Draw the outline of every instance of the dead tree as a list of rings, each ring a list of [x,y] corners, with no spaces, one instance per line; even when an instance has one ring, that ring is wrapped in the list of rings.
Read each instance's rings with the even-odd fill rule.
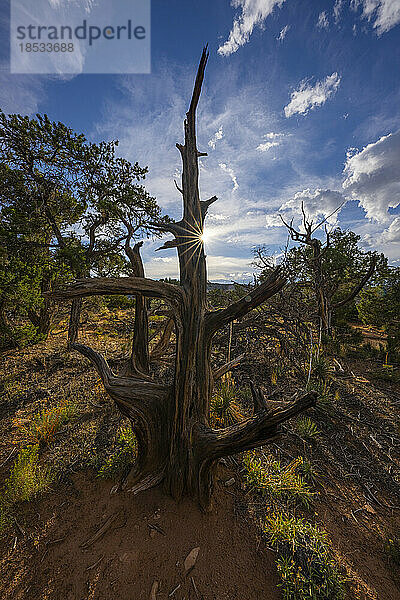
[[[205,47],[200,61],[192,98],[184,123],[185,145],[177,144],[183,163],[182,185],[180,189],[183,197],[183,218],[177,222],[153,224],[156,229],[169,232],[175,237],[163,247],[174,247],[178,251],[180,274],[180,286],[142,277],[104,278],[78,280],[63,291],[58,291],[52,295],[59,299],[81,298],[94,295],[125,294],[162,299],[169,306],[175,329],[175,371],[172,386],[139,376],[118,376],[113,373],[104,358],[91,348],[76,343],[72,347],[92,361],[100,374],[105,388],[123,414],[130,419],[137,439],[138,451],[136,463],[128,478],[128,488],[135,493],[153,486],[163,481],[165,491],[176,499],[188,496],[196,499],[205,510],[210,504],[215,468],[220,458],[269,443],[278,436],[280,424],[315,404],[316,394],[312,392],[301,394],[286,402],[273,403],[266,399],[260,390],[253,391],[254,414],[239,423],[224,429],[213,430],[209,425],[209,410],[214,378],[210,359],[213,336],[221,328],[235,319],[240,319],[279,291],[285,284],[279,269],[275,270],[266,281],[226,308],[213,311],[208,310],[206,297],[207,287],[206,263],[202,238],[204,220],[209,206],[218,198],[200,201],[198,179],[199,175],[198,158],[206,154],[198,152],[196,141],[196,112],[209,53]]]
[[[373,256],[366,274],[344,299],[336,303],[332,301],[332,292],[329,288],[329,283],[324,272],[324,255],[330,246],[330,233],[325,225],[325,230],[326,238],[324,243],[319,239],[313,236],[314,232],[322,226],[329,217],[328,217],[316,225],[306,217],[303,202],[301,208],[302,212],[304,233],[297,230],[293,227],[293,220],[288,224],[281,215],[281,220],[287,228],[290,236],[292,240],[298,242],[311,248],[311,252],[310,265],[312,273],[312,282],[317,305],[318,325],[325,334],[331,335],[332,331],[332,316],[335,310],[346,305],[352,301],[363,288],[375,272],[377,261],[377,257]]]

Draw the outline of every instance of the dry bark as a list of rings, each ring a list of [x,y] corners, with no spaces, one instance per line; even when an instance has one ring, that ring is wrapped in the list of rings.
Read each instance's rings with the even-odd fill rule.
[[[137,298],[156,297],[168,303],[175,330],[175,372],[173,385],[162,385],[136,374],[122,377],[114,374],[103,357],[92,349],[73,343],[74,348],[93,362],[101,377],[106,390],[122,412],[131,420],[138,443],[138,457],[133,470],[129,475],[126,487],[135,493],[163,481],[165,491],[177,499],[187,496],[195,498],[204,509],[209,508],[213,487],[213,473],[218,460],[222,457],[265,444],[275,439],[279,432],[279,424],[316,403],[316,393],[309,392],[280,405],[268,403],[260,390],[253,390],[254,415],[236,425],[216,431],[209,426],[209,409],[214,379],[210,359],[212,339],[217,330],[234,320],[243,317],[281,289],[286,284],[277,268],[267,281],[227,308],[209,312],[206,301],[207,285],[206,263],[202,239],[204,220],[209,206],[216,198],[200,201],[198,181],[199,174],[198,157],[205,155],[198,151],[196,141],[196,111],[201,91],[208,54],[206,47],[201,58],[191,102],[184,125],[185,133],[185,145],[177,144],[183,163],[182,185],[179,189],[183,197],[183,216],[180,222],[153,224],[154,228],[172,233],[174,238],[163,247],[176,247],[179,259],[180,285],[173,285],[143,277],[86,279],[78,281],[53,296],[64,299],[106,294],[134,294]],[[165,337],[169,339],[173,326],[168,325]],[[145,320],[140,319],[140,327],[147,327]]]

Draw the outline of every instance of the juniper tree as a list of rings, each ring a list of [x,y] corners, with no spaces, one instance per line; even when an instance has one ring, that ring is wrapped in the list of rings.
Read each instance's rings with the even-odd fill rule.
[[[52,295],[59,299],[81,298],[94,295],[125,294],[140,294],[145,297],[162,299],[168,305],[173,321],[176,340],[174,377],[172,385],[146,377],[128,377],[114,374],[103,356],[87,346],[74,343],[73,348],[92,361],[100,376],[106,390],[122,413],[130,419],[137,439],[138,452],[136,462],[126,482],[128,489],[135,493],[163,482],[165,491],[176,499],[188,496],[196,499],[204,509],[210,505],[216,466],[220,458],[266,444],[278,438],[280,424],[314,404],[316,399],[315,392],[301,394],[284,403],[270,402],[260,390],[252,386],[254,407],[253,415],[234,425],[216,430],[209,426],[210,400],[213,388],[214,375],[211,363],[211,350],[213,338],[217,331],[235,319],[240,319],[282,289],[285,284],[279,269],[274,270],[265,282],[225,308],[217,310],[207,310],[207,270],[202,238],[204,223],[208,208],[217,198],[200,200],[198,183],[199,175],[198,159],[206,154],[198,151],[196,140],[196,111],[200,96],[208,54],[206,47],[200,61],[191,102],[184,123],[185,143],[177,145],[183,163],[182,184],[179,188],[183,201],[183,214],[180,221],[165,223],[152,223],[155,229],[172,234],[173,238],[164,244],[164,248],[176,248],[179,260],[180,286],[143,277],[97,278],[79,280]]]
[[[9,271],[13,260],[22,260],[23,255],[39,264],[47,264],[42,270],[42,281],[37,268],[31,290],[37,290],[36,300],[27,307],[22,296],[18,298],[29,318],[41,334],[48,334],[51,311],[49,299],[43,293],[54,288],[56,270],[67,271],[75,277],[87,277],[108,271],[118,273],[124,265],[121,255],[125,251],[129,257],[131,243],[141,237],[152,233],[147,227],[148,221],[160,217],[160,210],[154,198],[150,196],[142,185],[147,169],[116,156],[117,142],[89,143],[82,134],[78,134],[60,122],[52,122],[47,115],[38,115],[34,118],[18,115],[7,115],[0,111],[0,208],[2,220],[1,240],[8,250],[3,262]],[[82,302],[78,299],[72,303],[70,326],[70,341],[76,340]],[[10,294],[15,297],[19,279],[14,268],[15,287],[8,279]],[[22,270],[24,281],[30,269]],[[143,303],[139,296],[137,304]]]

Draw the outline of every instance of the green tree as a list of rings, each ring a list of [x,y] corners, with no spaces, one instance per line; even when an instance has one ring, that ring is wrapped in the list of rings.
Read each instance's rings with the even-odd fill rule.
[[[25,296],[19,296],[18,304],[22,305],[26,314],[36,328],[40,325],[41,334],[46,335],[50,326],[50,304],[45,294],[53,289],[59,278],[57,273],[76,278],[98,275],[117,275],[127,268],[127,261],[122,254],[124,249],[130,261],[130,271],[137,267],[137,261],[130,251],[130,243],[151,234],[150,221],[160,218],[160,210],[154,198],[149,195],[141,183],[148,170],[116,156],[117,141],[94,144],[61,123],[52,122],[46,115],[38,115],[33,119],[19,115],[6,115],[0,111],[0,137],[1,217],[5,224],[0,233],[8,251],[2,260],[10,271],[13,259],[28,256],[43,268],[35,271],[36,302],[27,306]],[[73,302],[70,324],[70,338],[73,342],[76,338],[82,301]],[[14,271],[13,282],[20,281],[22,276],[29,277],[29,270],[22,268]],[[7,286],[8,294],[18,296],[16,287],[8,280]]]
[[[388,350],[391,354],[400,352],[400,268],[387,266],[381,269],[376,278],[373,285],[367,287],[361,292],[359,301],[357,303],[357,309],[360,319],[364,324],[373,325],[383,328],[387,334]]]
[[[289,275],[293,280],[301,283],[312,291],[314,303],[314,311],[317,317],[318,324],[326,334],[331,335],[334,315],[351,305],[360,292],[373,275],[378,264],[382,265],[386,260],[376,252],[364,251],[359,246],[360,236],[350,231],[344,231],[339,228],[329,231],[325,226],[325,241],[314,235],[323,223],[315,225],[306,216],[302,207],[304,232],[299,231],[294,228],[292,223],[288,224],[284,222],[293,241],[300,244],[286,252],[285,265]]]

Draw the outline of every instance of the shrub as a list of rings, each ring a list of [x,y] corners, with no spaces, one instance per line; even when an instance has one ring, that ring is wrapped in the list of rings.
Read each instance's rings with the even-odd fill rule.
[[[400,567],[400,536],[393,535],[388,537],[384,544],[384,550],[386,554],[392,563]]]
[[[302,457],[298,457],[285,466],[281,466],[280,462],[270,458],[263,462],[253,451],[246,454],[244,458],[244,464],[246,469],[245,476],[246,483],[251,489],[255,489],[273,500],[292,502],[300,502],[308,508],[311,499],[314,495],[302,477],[297,471],[302,466],[303,462]]]
[[[111,311],[119,309],[124,309],[133,308],[135,304],[135,299],[136,298],[122,295],[115,295],[111,296],[105,296],[104,299],[105,306]]]
[[[310,461],[306,459],[303,459],[303,461],[299,469],[299,470],[301,474],[307,481],[311,482],[315,482],[320,475],[319,474],[314,468],[314,467]]]
[[[316,438],[321,434],[317,427],[315,423],[308,417],[305,417],[298,420],[295,425],[297,432],[302,438],[306,438],[311,439]]]
[[[7,526],[12,508],[13,504],[22,501],[29,501],[41,493],[48,490],[54,478],[52,471],[47,467],[39,465],[39,444],[28,446],[28,447],[20,451],[5,485],[0,502],[0,530]]]
[[[316,409],[324,413],[330,414],[333,410],[332,401],[332,386],[331,382],[327,381],[318,381],[310,383],[307,387],[307,390],[312,390],[318,393]],[[336,394],[334,399],[337,399]]]
[[[9,478],[6,483],[5,491],[5,495],[11,502],[24,501],[30,500],[40,493],[49,489],[53,476],[49,468],[39,465],[39,446],[36,444],[21,450],[15,462]]]
[[[25,347],[39,342],[46,338],[45,336],[38,333],[36,327],[30,323],[24,323],[10,327],[0,327],[0,351],[15,348],[25,348]]]
[[[121,427],[116,440],[116,445],[113,453],[99,469],[98,476],[106,479],[111,478],[111,479],[128,471],[134,462],[137,449],[136,439],[130,425]]]
[[[45,409],[36,415],[28,425],[23,425],[20,428],[29,443],[38,444],[42,447],[51,443],[63,424],[67,422],[76,412],[76,404],[65,399],[59,406]]]
[[[340,600],[344,598],[344,579],[341,575],[332,557],[331,548],[326,532],[301,518],[287,517],[280,514],[267,517],[263,528],[269,542],[278,553],[277,566],[281,580],[280,587],[282,588],[284,600]]]
[[[332,363],[326,357],[321,354],[314,356],[312,360],[312,376],[318,380],[318,381],[323,382],[327,381],[332,375],[334,371]]]
[[[223,380],[215,392],[211,400],[210,413],[212,427],[226,427],[234,424],[243,418],[237,399],[237,396],[234,381],[228,378]]]

